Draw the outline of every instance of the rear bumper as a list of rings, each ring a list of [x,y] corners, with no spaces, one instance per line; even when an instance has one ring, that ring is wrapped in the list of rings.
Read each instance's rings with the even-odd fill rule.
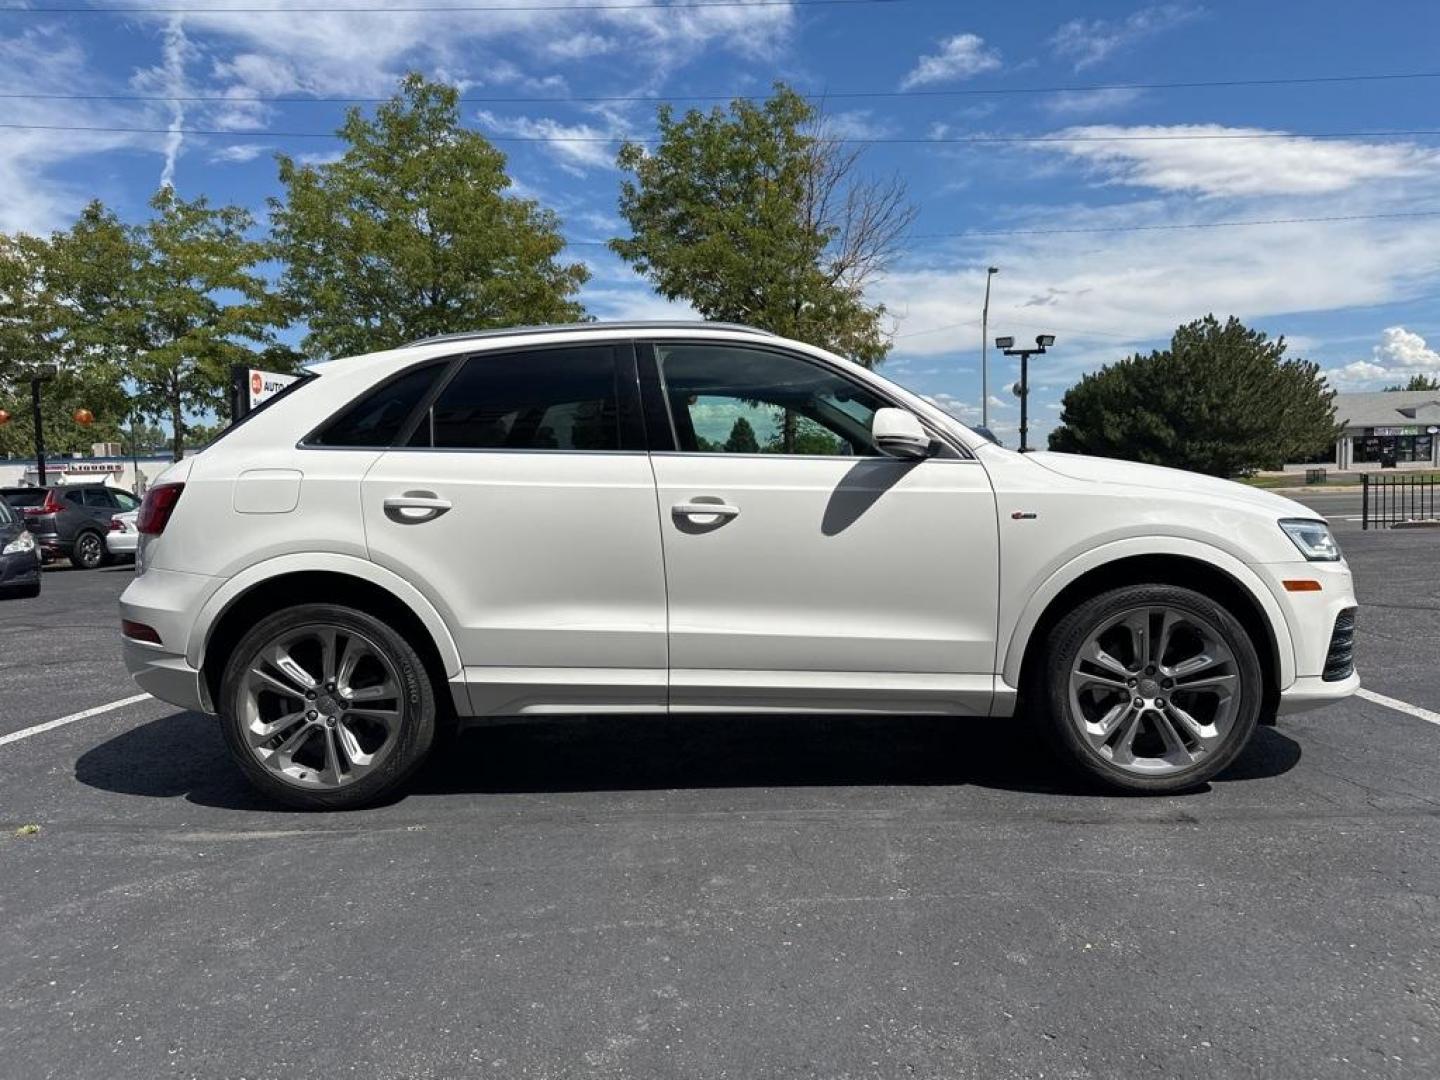
[[[1353,695],[1361,686],[1359,673],[1352,671],[1347,678],[1337,681],[1326,681],[1319,676],[1308,676],[1297,678],[1291,686],[1281,692],[1277,711],[1278,715],[1287,715],[1310,710],[1343,701]]]
[[[138,545],[138,534],[126,532],[113,532],[105,534],[105,546],[111,555],[134,555]]]
[[[152,628],[161,640],[159,645],[122,637],[122,651],[127,668],[138,685],[159,699],[190,709],[212,712],[200,672],[187,662],[186,651],[197,612],[215,587],[215,580],[204,576],[152,569],[134,577],[120,598],[120,617]]]
[[[171,653],[153,645],[122,639],[122,651],[125,664],[134,681],[144,690],[159,699],[189,710],[212,712],[199,671],[189,666],[184,655]]]

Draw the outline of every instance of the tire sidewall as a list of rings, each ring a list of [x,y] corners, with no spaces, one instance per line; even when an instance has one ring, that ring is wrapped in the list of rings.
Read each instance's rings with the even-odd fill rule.
[[[1137,585],[1115,589],[1087,600],[1061,619],[1049,634],[1038,697],[1044,703],[1053,739],[1065,757],[1074,762],[1088,778],[1114,789],[1133,792],[1158,793],[1188,790],[1200,785],[1227,767],[1248,743],[1256,727],[1264,700],[1264,679],[1256,649],[1247,631],[1229,610],[1200,593],[1175,585]],[[1069,690],[1070,674],[1079,649],[1098,624],[1134,608],[1164,606],[1195,615],[1216,627],[1234,656],[1239,680],[1235,719],[1220,747],[1190,768],[1161,776],[1144,776],[1126,771],[1100,756],[1082,736],[1073,716]]]
[[[219,700],[219,720],[228,750],[248,779],[265,794],[288,805],[308,809],[345,809],[371,804],[404,783],[423,762],[434,740],[437,710],[434,688],[421,658],[409,642],[380,619],[356,609],[326,604],[307,604],[285,609],[258,622],[233,649],[223,672]],[[284,633],[309,625],[324,625],[364,635],[386,653],[401,680],[407,713],[394,749],[371,773],[343,787],[331,789],[308,788],[288,783],[269,770],[252,754],[242,728],[240,696],[244,691],[244,674],[260,648]]]
[[[76,554],[75,563],[79,568],[88,570],[97,569],[102,564],[104,557],[104,543],[102,538],[92,531],[86,530],[75,539],[74,548]],[[81,558],[81,554],[87,544],[93,544],[96,553],[92,559]]]

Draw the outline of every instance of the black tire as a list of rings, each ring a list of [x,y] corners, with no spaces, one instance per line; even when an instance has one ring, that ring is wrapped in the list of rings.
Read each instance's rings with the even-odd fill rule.
[[[91,530],[86,530],[77,535],[73,543],[71,561],[78,569],[93,570],[106,564],[108,557],[103,538],[97,533]]]
[[[402,786],[425,761],[435,737],[438,710],[434,686],[421,658],[409,642],[387,624],[365,612],[332,604],[307,604],[281,610],[257,623],[238,643],[227,660],[221,682],[220,721],[226,745],[239,768],[256,788],[272,799],[301,809],[334,810],[356,808],[375,803]],[[244,736],[241,717],[245,674],[263,647],[285,632],[312,625],[332,626],[343,632],[364,635],[370,644],[382,651],[399,676],[405,707],[399,733],[389,755],[368,774],[337,788],[319,789],[298,786],[277,775],[259,761]]]
[[[1225,769],[1247,745],[1255,729],[1264,704],[1265,692],[1263,674],[1253,641],[1240,623],[1226,607],[1193,590],[1169,585],[1143,584],[1113,589],[1083,602],[1054,625],[1047,637],[1040,661],[1033,667],[1026,697],[1039,710],[1038,724],[1060,756],[1086,780],[1112,790],[1133,793],[1163,794],[1194,789]],[[1204,619],[1214,628],[1233,655],[1236,678],[1234,712],[1228,732],[1192,766],[1158,776],[1139,775],[1114,763],[1083,738],[1072,705],[1069,680],[1081,646],[1107,621],[1135,608],[1169,608]]]

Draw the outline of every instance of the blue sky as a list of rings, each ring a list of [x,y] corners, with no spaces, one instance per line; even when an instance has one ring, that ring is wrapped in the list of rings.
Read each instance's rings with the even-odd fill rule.
[[[518,190],[555,209],[594,275],[582,298],[598,317],[645,317],[674,311],[595,242],[617,234],[615,140],[652,132],[653,103],[513,99],[763,94],[775,78],[819,94],[835,133],[868,141],[864,169],[904,177],[919,215],[901,257],[871,292],[892,311],[897,344],[885,372],[972,420],[979,411],[979,316],[986,265],[997,265],[990,334],[1056,333],[1057,347],[1035,365],[1034,424],[1039,436],[1054,423],[1061,393],[1085,370],[1166,339],[1175,325],[1214,310],[1286,337],[1345,389],[1371,389],[1440,366],[1440,216],[1394,216],[1440,210],[1440,135],[1311,139],[1306,134],[1440,129],[1440,78],[1129,90],[1093,86],[1439,72],[1440,10],[1432,0],[1354,2],[970,3],[947,0],[806,4],[777,1],[704,7],[534,11],[543,3],[574,6],[587,0],[474,0],[511,11],[415,12],[426,3],[454,8],[464,0],[126,0],[126,15],[0,13],[0,123],[157,131],[0,130],[0,229],[43,230],[64,225],[94,196],[136,219],[159,183],[262,211],[276,189],[274,151],[324,158],[338,143],[286,133],[333,131],[345,106],[332,100],[258,104],[252,98],[384,98],[407,69],[454,81],[478,101],[465,103],[465,120],[503,142]],[[1015,427],[1014,373],[992,356],[992,426],[1003,435]],[[1216,223],[1338,217],[1362,219],[1235,227]],[[409,7],[384,13],[300,11],[304,7]],[[1018,136],[1076,140],[972,143],[945,140]],[[172,95],[226,98],[222,103],[124,99]],[[269,5],[279,13],[219,13],[214,8]],[[43,0],[28,7],[86,7],[85,0]],[[906,91],[893,97],[845,97],[844,91]],[[169,127],[223,131],[224,135],[165,134]]]

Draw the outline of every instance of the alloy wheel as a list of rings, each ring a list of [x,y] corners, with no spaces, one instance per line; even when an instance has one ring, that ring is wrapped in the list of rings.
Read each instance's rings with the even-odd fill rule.
[[[103,556],[103,547],[100,538],[93,533],[86,533],[81,535],[75,542],[76,560],[83,569],[93,569],[99,566]]]
[[[1071,718],[1088,746],[1108,763],[1138,775],[1161,776],[1190,769],[1218,750],[1236,720],[1241,689],[1237,659],[1217,628],[1208,620],[1189,611],[1163,606],[1149,606],[1125,611],[1106,620],[1084,639],[1070,670],[1069,694]]]
[[[356,782],[380,765],[394,750],[406,718],[405,698],[395,664],[373,640],[351,629],[328,625],[305,625],[280,634],[256,652],[244,673],[240,697],[240,729],[251,752],[263,767],[287,783],[307,788],[336,789]]]

